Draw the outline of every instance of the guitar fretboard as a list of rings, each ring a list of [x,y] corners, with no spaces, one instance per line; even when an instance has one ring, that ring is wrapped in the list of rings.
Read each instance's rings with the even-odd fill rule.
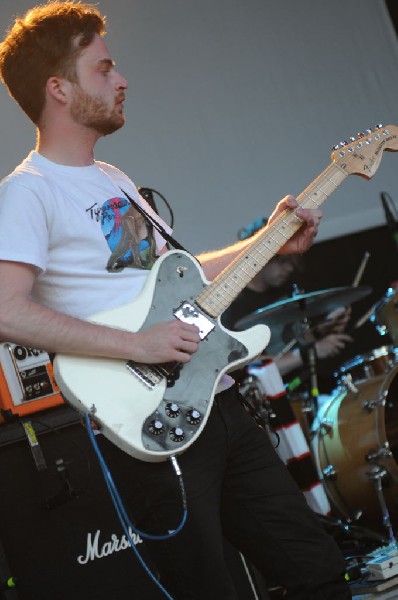
[[[213,317],[220,316],[232,302],[254,277],[279,251],[285,244],[298,230],[303,222],[291,210],[284,210],[276,220],[261,233],[255,236],[252,243],[242,251],[196,299],[197,304],[208,314]],[[337,188],[349,174],[333,162],[297,197],[298,204],[304,208],[318,208]]]

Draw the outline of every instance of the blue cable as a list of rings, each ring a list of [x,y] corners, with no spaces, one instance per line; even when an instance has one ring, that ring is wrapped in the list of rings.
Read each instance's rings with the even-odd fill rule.
[[[147,565],[135,546],[130,534],[130,529],[135,533],[144,539],[157,540],[165,540],[175,536],[181,531],[185,524],[187,517],[186,496],[180,472],[175,457],[171,457],[172,462],[178,476],[183,498],[183,516],[179,525],[176,529],[169,533],[164,535],[154,535],[142,532],[133,525],[127,513],[122,500],[106,463],[99,448],[93,432],[89,415],[86,413],[84,416],[87,430],[92,444],[98,459],[106,484],[114,505],[117,514],[130,545],[141,565],[155,584],[156,584],[169,600],[174,600],[158,580]]]

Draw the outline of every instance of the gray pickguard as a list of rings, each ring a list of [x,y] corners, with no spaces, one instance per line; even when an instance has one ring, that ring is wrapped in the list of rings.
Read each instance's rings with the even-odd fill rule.
[[[206,420],[212,404],[214,383],[222,370],[232,362],[246,357],[249,351],[242,343],[221,329],[216,318],[207,317],[216,327],[201,341],[198,352],[193,355],[190,362],[181,366],[178,378],[166,391],[157,409],[145,421],[142,433],[143,444],[150,451],[178,451],[189,442]],[[206,286],[202,279],[197,262],[183,254],[171,253],[164,261],[159,270],[151,307],[142,328],[147,328],[157,323],[173,319],[174,313],[184,301],[195,304],[195,299]],[[193,408],[200,412],[201,417],[198,423],[190,424],[187,420],[187,413]],[[169,402],[178,405],[179,414],[172,416],[166,415],[166,406]],[[154,420],[163,424],[164,430],[156,434],[150,433],[150,425]],[[172,428],[180,428],[183,432],[183,440],[172,441]]]

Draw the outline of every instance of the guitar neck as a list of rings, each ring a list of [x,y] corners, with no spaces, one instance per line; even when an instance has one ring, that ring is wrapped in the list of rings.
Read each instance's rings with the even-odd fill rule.
[[[208,314],[213,317],[219,317],[238,295],[264,266],[271,260],[302,225],[302,221],[291,210],[284,210],[276,220],[261,233],[255,236],[254,241],[227,266],[216,278],[196,299],[197,304]],[[337,188],[349,174],[333,162],[296,198],[302,208],[318,208]]]

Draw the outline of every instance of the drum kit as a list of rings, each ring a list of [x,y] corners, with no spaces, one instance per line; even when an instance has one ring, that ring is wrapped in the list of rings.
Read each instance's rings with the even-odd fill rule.
[[[314,462],[332,509],[332,515],[354,525],[366,528],[395,541],[394,528],[398,527],[398,289],[389,289],[383,298],[370,308],[365,317],[356,323],[355,328],[367,321],[373,323],[380,333],[389,335],[393,345],[385,345],[356,356],[343,364],[335,375],[335,388],[322,404],[314,397],[315,403],[305,393],[300,403],[300,415],[297,410],[297,396],[292,396],[295,403],[294,411],[308,441]],[[370,294],[371,288],[358,286],[331,289],[305,294],[299,294],[258,310],[237,322],[237,329],[243,329],[259,323],[266,323],[271,328],[271,340],[266,352],[273,356],[281,356],[293,347],[301,337],[305,328],[311,327],[311,320],[328,314],[336,308],[348,306]],[[256,384],[251,377],[241,382],[242,394],[250,399],[256,392]]]

